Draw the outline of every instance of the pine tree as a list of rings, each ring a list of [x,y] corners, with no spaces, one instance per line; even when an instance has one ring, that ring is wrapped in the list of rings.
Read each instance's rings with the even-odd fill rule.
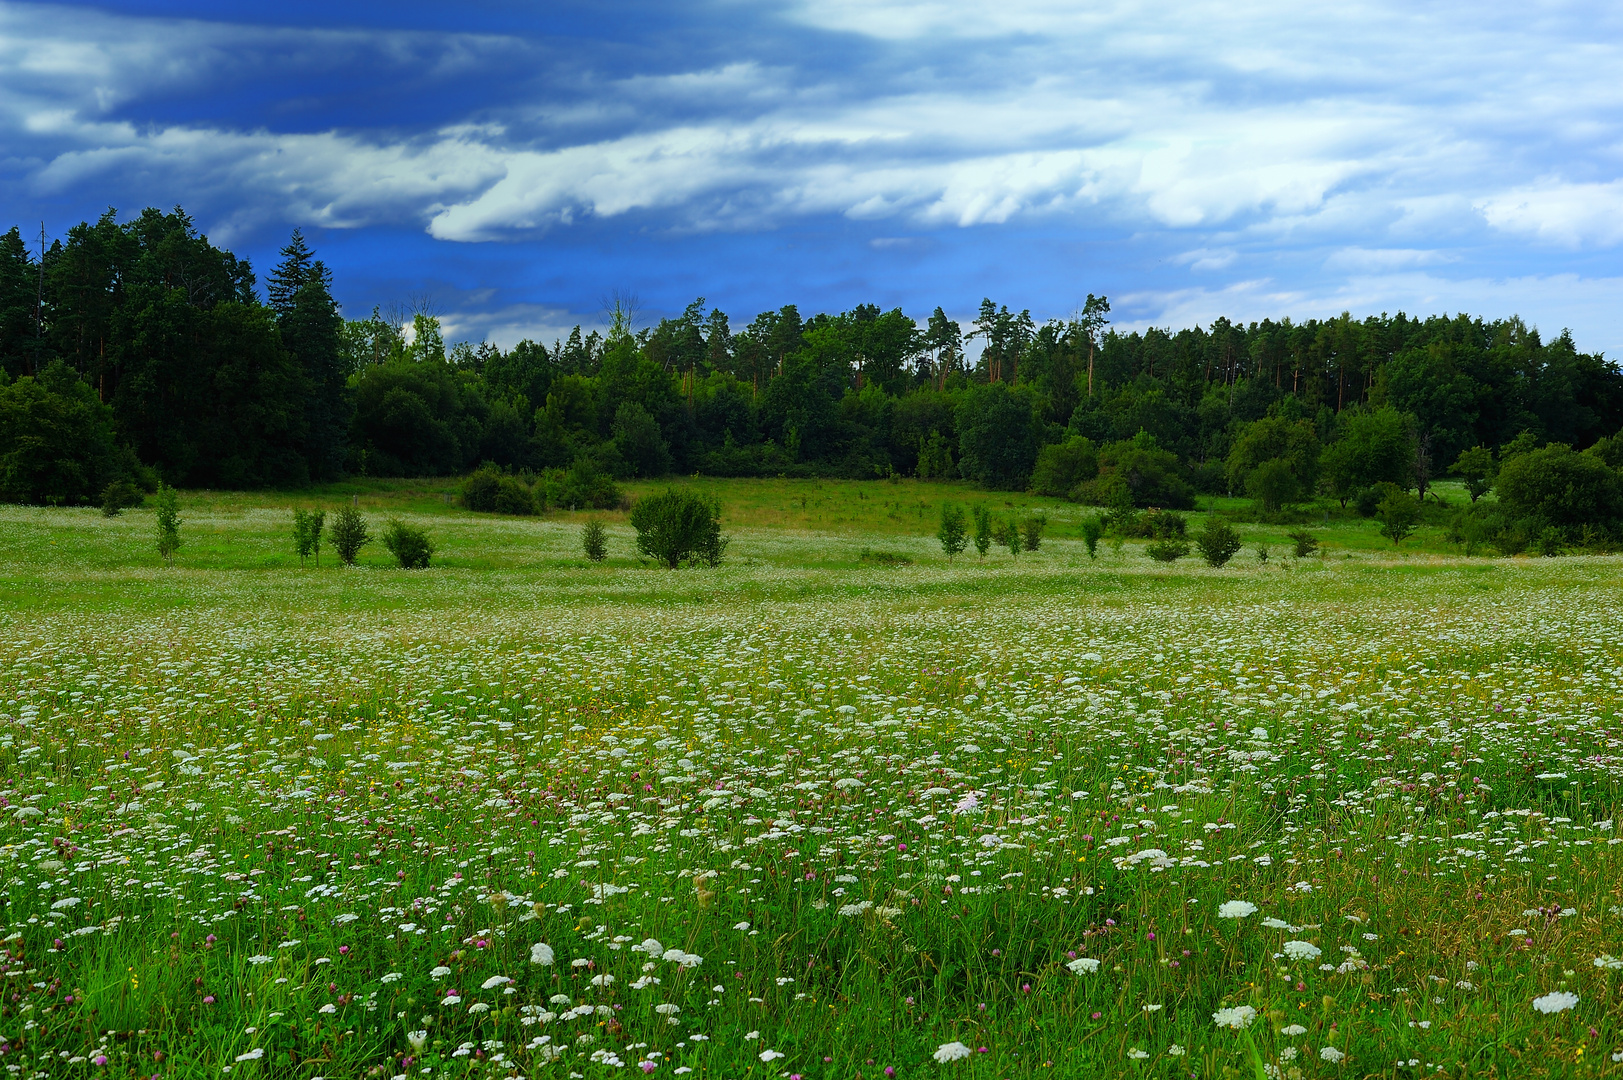
[[[311,477],[325,480],[343,472],[351,409],[348,396],[342,344],[343,321],[330,291],[331,275],[325,264],[316,258],[299,231],[295,230],[288,245],[282,249],[283,261],[268,275],[267,290],[284,346],[296,359],[306,380],[305,455]]]

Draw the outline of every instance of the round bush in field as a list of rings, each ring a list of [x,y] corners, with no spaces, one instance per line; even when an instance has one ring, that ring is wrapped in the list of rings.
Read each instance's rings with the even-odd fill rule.
[[[1204,561],[1213,568],[1226,564],[1241,548],[1242,542],[1236,531],[1224,522],[1211,518],[1195,539]]]
[[[720,533],[719,504],[694,493],[667,488],[666,492],[641,498],[631,511],[630,522],[637,534],[638,553],[674,570],[685,561],[713,566],[719,563],[728,542]]]
[[[345,565],[353,565],[360,549],[372,540],[364,519],[353,506],[340,508],[336,513],[328,534],[333,547]]]
[[[498,482],[494,500],[494,510],[499,513],[523,516],[533,515],[536,511],[536,500],[529,487],[516,477],[504,476]]]
[[[462,484],[462,500],[465,508],[479,512],[495,512],[497,508],[497,499],[503,477],[499,470],[489,467],[481,467],[469,476]]]
[[[404,523],[396,519],[390,521],[382,539],[383,544],[395,557],[402,569],[426,569],[435,549],[425,530]]]

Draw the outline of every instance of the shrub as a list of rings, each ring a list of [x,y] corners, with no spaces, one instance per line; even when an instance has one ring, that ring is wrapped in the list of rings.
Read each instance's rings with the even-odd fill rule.
[[[1209,519],[1196,538],[1196,544],[1207,565],[1214,568],[1224,565],[1242,548],[1242,542],[1236,531],[1230,526],[1214,517]]]
[[[1154,560],[1165,563],[1171,563],[1187,555],[1190,549],[1189,542],[1182,540],[1173,540],[1169,539],[1158,541],[1147,546],[1146,553]]]
[[[913,560],[906,555],[894,552],[863,548],[859,555],[860,562],[895,567],[912,565]]]
[[[494,501],[494,510],[498,513],[522,516],[535,515],[537,508],[535,498],[530,488],[517,478],[510,476],[504,476],[499,479]]]
[[[1270,547],[1264,543],[1259,543],[1254,550],[1259,563],[1266,565],[1269,560],[1271,553]]]
[[[1091,515],[1083,520],[1081,527],[1083,539],[1090,559],[1095,559],[1098,542],[1104,532],[1104,523],[1101,517],[1096,515]]]
[[[134,483],[126,478],[109,483],[102,493],[101,508],[103,515],[109,517],[116,516],[124,508],[140,506],[144,500],[144,495]]]
[[[181,522],[178,512],[178,498],[175,490],[160,482],[156,495],[156,522],[157,546],[160,555],[168,565],[172,565],[174,554],[181,545],[179,530]]]
[[[669,489],[663,493],[646,496],[638,501],[631,511],[630,521],[637,534],[638,553],[673,570],[684,562],[714,566],[720,562],[728,542],[720,533],[719,504],[694,493]]]
[[[1412,533],[1419,522],[1421,506],[1418,500],[1407,492],[1396,491],[1387,495],[1378,506],[1377,515],[1382,522],[1381,535],[1391,539],[1395,546]]]
[[[313,554],[319,567],[319,550],[325,515],[322,511],[309,512],[302,510],[295,510],[293,516],[293,536],[296,549],[302,565],[307,557]]]
[[[478,512],[496,512],[497,496],[503,477],[499,469],[487,463],[476,470],[464,480],[462,487],[462,501],[465,508]]]
[[[596,518],[591,518],[584,524],[582,532],[582,545],[585,556],[592,562],[602,562],[607,555],[606,531],[602,522]]]
[[[1072,436],[1063,442],[1044,446],[1038,453],[1029,488],[1035,494],[1053,497],[1064,497],[1083,483],[1093,480],[1098,473],[1098,456],[1096,447],[1090,439],[1082,436]]]
[[[1139,513],[1130,515],[1117,527],[1126,536],[1161,540],[1187,537],[1187,521],[1183,514],[1152,508]]]
[[[333,547],[345,565],[353,565],[361,548],[372,540],[367,526],[357,509],[347,505],[336,512],[329,534]]]
[[[937,536],[950,564],[968,545],[968,536],[965,511],[959,506],[944,505]]]
[[[403,569],[427,569],[435,548],[426,531],[419,527],[408,525],[397,519],[390,519],[381,540]]]
[[[1296,558],[1303,558],[1311,556],[1318,548],[1318,540],[1314,534],[1304,529],[1299,529],[1286,534],[1293,542],[1293,553]]]
[[[1380,504],[1391,495],[1404,493],[1404,489],[1392,482],[1382,482],[1359,491],[1354,501],[1356,511],[1361,517],[1369,518],[1378,515]]]
[[[1045,515],[1039,514],[1026,517],[1021,523],[1020,529],[1023,548],[1029,552],[1034,552],[1040,549],[1042,537],[1048,523]]]
[[[548,480],[546,502],[554,506],[573,510],[584,509],[615,509],[622,505],[623,497],[611,474],[603,469],[596,458],[583,454],[577,458],[567,472],[554,473]]]
[[[1554,444],[1507,457],[1497,477],[1499,503],[1513,520],[1525,522],[1528,535],[1538,537],[1551,525],[1574,534],[1586,524],[1608,530],[1616,528],[1623,517],[1623,486],[1616,471],[1597,455],[1575,452],[1564,444]]]

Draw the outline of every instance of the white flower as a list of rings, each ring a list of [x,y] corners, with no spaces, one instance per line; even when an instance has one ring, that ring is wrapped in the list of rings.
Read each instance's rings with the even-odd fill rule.
[[[632,946],[633,950],[643,952],[652,957],[658,957],[662,955],[665,950],[663,945],[656,939],[651,938],[647,938],[637,945]]]
[[[1130,1059],[1135,1060],[1143,1060],[1148,1059],[1151,1055],[1146,1051],[1137,1047],[1129,1049],[1126,1056]]]
[[[1240,900],[1231,900],[1223,903],[1218,909],[1217,916],[1224,919],[1240,919],[1252,915],[1258,910],[1256,905],[1248,901]]]
[[[963,1059],[972,1056],[973,1050],[958,1040],[941,1045],[932,1056],[938,1063],[945,1063]]]
[[[82,902],[81,898],[77,897],[66,897],[56,901],[51,904],[51,910],[60,910],[76,906]]]
[[[1319,1056],[1322,1060],[1328,1063],[1335,1064],[1340,1062],[1344,1059],[1345,1055],[1342,1051],[1332,1046],[1327,1046],[1320,1049]]]
[[[445,997],[440,1004],[445,1007],[454,1006],[460,1003],[461,999],[458,995],[452,994]]]
[[[468,1014],[479,1014],[489,1011],[490,1007],[489,1003],[479,1002],[469,1005]]]
[[[594,976],[591,980],[591,985],[598,987],[606,987],[612,984],[616,980],[613,975],[604,973]]]
[[[744,921],[734,925],[733,930],[746,931],[750,929],[751,923]]]
[[[745,1034],[744,1039],[747,1040],[757,1040],[760,1036],[760,1032],[756,1029]]]
[[[1593,962],[1595,967],[1604,969],[1617,970],[1623,970],[1623,959],[1607,954],[1603,954],[1596,957]]]
[[[440,979],[451,973],[451,968],[442,965],[434,967],[430,972],[430,977],[436,980]]]
[[[265,1051],[261,1048],[256,1048],[235,1057],[236,1062],[243,1062],[262,1059]]]
[[[555,956],[553,949],[547,943],[534,943],[530,949],[530,963],[539,965],[548,966],[554,964]]]
[[[328,1015],[336,1013],[337,1009],[336,1005],[329,1003],[323,1005],[317,1012],[321,1014]]]
[[[272,962],[273,957],[261,954],[252,956],[247,959],[249,963],[255,965],[260,965]]]
[[[1295,1037],[1305,1034],[1307,1030],[1304,1026],[1297,1024],[1293,1024],[1287,1026],[1282,1029],[1282,1034],[1291,1037]]]
[[[1096,958],[1080,957],[1069,962],[1065,965],[1069,970],[1078,975],[1094,973],[1098,971],[1101,962]]]
[[[1183,1056],[1186,1052],[1185,1048],[1178,1044],[1173,1044],[1168,1047],[1167,1052],[1168,1056],[1175,1057]]]
[[[1221,1009],[1213,1013],[1213,1019],[1217,1026],[1229,1028],[1236,1030],[1244,1030],[1255,1020],[1258,1014],[1253,1007],[1246,1005]]]
[[[662,1003],[654,1007],[654,1012],[667,1016],[674,1015],[680,1012],[679,1006],[671,1003]]]
[[[1310,961],[1318,958],[1321,954],[1321,950],[1316,946],[1308,942],[1298,940],[1286,941],[1283,947],[1283,951],[1286,956],[1292,959]]]
[[[486,979],[481,985],[481,989],[488,990],[508,984],[514,981],[510,978],[505,976],[497,975]]]
[[[1536,1011],[1545,1014],[1552,1014],[1570,1009],[1579,1003],[1579,995],[1566,991],[1556,991],[1533,999],[1532,1004]]]
[[[415,1030],[407,1033],[408,1042],[414,1052],[420,1053],[426,1044],[429,1033],[425,1030]]]
[[[767,1049],[760,1052],[758,1056],[762,1062],[769,1063],[774,1060],[787,1056],[782,1053],[772,1049]]]

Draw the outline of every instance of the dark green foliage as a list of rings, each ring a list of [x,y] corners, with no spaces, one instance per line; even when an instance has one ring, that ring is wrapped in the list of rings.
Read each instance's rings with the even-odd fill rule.
[[[462,484],[461,500],[465,508],[478,512],[495,512],[497,496],[503,476],[500,469],[488,464],[482,466],[467,477]]]
[[[671,471],[673,463],[669,448],[654,417],[639,403],[627,400],[618,407],[613,426],[613,441],[622,459],[627,463],[629,476],[648,478],[665,476]]]
[[[937,536],[943,550],[950,562],[965,549],[969,541],[965,512],[961,507],[944,504]]]
[[[104,516],[111,517],[118,515],[123,509],[140,506],[144,500],[144,494],[131,480],[121,479],[109,483],[103,491],[101,501],[101,511]]]
[[[1080,485],[1094,480],[1098,474],[1098,452],[1092,440],[1082,436],[1071,436],[1063,441],[1046,446],[1039,452],[1032,475],[1030,490],[1035,494],[1053,497],[1067,497]]]
[[[1317,537],[1309,531],[1304,529],[1298,529],[1287,534],[1293,543],[1293,553],[1296,558],[1302,558],[1309,557],[1317,551],[1319,546]]]
[[[1608,531],[1617,529],[1623,516],[1623,487],[1618,473],[1597,454],[1575,452],[1567,445],[1558,443],[1511,456],[1501,467],[1497,481],[1498,500],[1508,518],[1523,523],[1529,535],[1536,537],[1552,527],[1574,535],[1586,524]]]
[[[156,541],[158,552],[167,565],[172,565],[174,556],[181,545],[180,528],[182,521],[178,512],[178,497],[175,490],[160,482],[155,497],[155,511]]]
[[[1025,517],[1020,524],[1020,532],[1023,549],[1028,552],[1034,552],[1040,549],[1043,534],[1046,529],[1048,522],[1046,516],[1041,513]]]
[[[632,508],[630,522],[637,534],[637,547],[639,554],[673,570],[684,563],[714,566],[720,562],[729,541],[720,533],[719,504],[693,492],[668,489],[664,492],[643,497]]]
[[[331,293],[331,273],[314,255],[297,229],[281,252],[283,259],[267,278],[266,289],[283,345],[301,372],[305,397],[302,421],[304,450],[309,476],[327,480],[342,473],[346,462],[351,408],[346,381],[350,370],[342,348],[343,321]]]
[[[1265,565],[1269,560],[1271,553],[1270,547],[1264,543],[1259,543],[1254,550],[1259,563]]]
[[[1274,512],[1312,496],[1317,482],[1320,456],[1319,440],[1312,424],[1305,420],[1293,420],[1280,416],[1269,416],[1246,425],[1227,455],[1226,472],[1230,490],[1244,492],[1257,501],[1266,512]]]
[[[1183,509],[1193,506],[1193,494],[1188,483],[1179,475],[1180,468],[1176,455],[1160,447],[1154,437],[1144,430],[1131,438],[1106,445],[1099,450],[1099,474],[1096,480],[1080,484],[1073,495],[1083,501],[1114,508],[1120,506]]]
[[[959,406],[956,418],[959,442],[960,470],[964,477],[988,488],[1014,490],[1026,487],[1042,443],[1042,426],[1035,410],[1035,401],[1030,389],[999,382],[974,387],[968,391]]]
[[[1395,546],[1412,533],[1418,524],[1421,516],[1421,504],[1417,498],[1405,491],[1392,491],[1386,495],[1377,508],[1376,515],[1381,522],[1381,535],[1391,539]]]
[[[1328,492],[1345,504],[1350,497],[1377,484],[1391,483],[1405,490],[1415,483],[1416,445],[1410,419],[1390,407],[1349,415],[1343,420],[1339,437],[1322,452],[1320,465]]]
[[[37,377],[24,376],[0,388],[0,501],[68,505],[92,502],[105,489],[122,460],[113,443],[110,411],[98,402],[95,395],[66,365],[56,360]]]
[[[1117,522],[1116,531],[1125,536],[1161,540],[1165,539],[1184,538],[1187,534],[1187,519],[1180,513],[1153,508],[1141,512],[1131,513]]]
[[[1187,555],[1190,550],[1190,544],[1185,540],[1168,539],[1157,541],[1146,546],[1146,553],[1157,562],[1171,563]]]
[[[519,478],[511,476],[502,476],[498,481],[494,499],[494,510],[498,513],[520,516],[530,516],[537,512],[536,498],[531,489]]]
[[[319,565],[319,553],[325,518],[325,513],[321,511],[308,512],[303,510],[295,510],[293,516],[293,536],[296,550],[300,558],[302,566],[307,557],[314,555],[317,567]]]
[[[353,566],[361,548],[371,541],[372,537],[364,520],[356,508],[346,505],[337,511],[329,531],[329,536],[333,547],[344,564]]]
[[[546,485],[546,504],[568,510],[589,509],[616,509],[622,505],[624,498],[612,475],[600,465],[594,455],[582,454],[568,470],[549,473]]]
[[[1373,517],[1378,514],[1380,504],[1391,495],[1404,493],[1404,489],[1390,482],[1382,482],[1360,491],[1354,501],[1354,508],[1361,517]]]
[[[1462,451],[1451,467],[1450,472],[1461,478],[1471,500],[1475,502],[1491,489],[1498,472],[1498,465],[1491,450],[1480,445]]]
[[[1097,545],[1105,531],[1103,519],[1097,515],[1089,515],[1083,519],[1081,526],[1082,536],[1090,559],[1096,559]]]
[[[604,561],[607,554],[606,530],[601,520],[592,517],[584,525],[582,531],[582,545],[584,554],[588,560],[595,563]]]
[[[1196,536],[1195,543],[1207,565],[1214,568],[1225,565],[1242,547],[1242,542],[1238,534],[1231,526],[1215,517],[1209,517],[1205,525]]]
[[[912,565],[913,560],[908,556],[894,552],[864,548],[859,554],[859,560],[863,562],[882,566],[897,567]]]
[[[399,566],[404,569],[428,569],[435,548],[426,531],[420,527],[408,525],[397,519],[390,519],[381,540],[384,546],[396,559]]]
[[[460,471],[479,445],[483,404],[474,390],[460,383],[449,364],[431,359],[419,362],[403,358],[365,369],[355,384],[356,411],[351,454],[353,467],[367,476],[442,476]]]

